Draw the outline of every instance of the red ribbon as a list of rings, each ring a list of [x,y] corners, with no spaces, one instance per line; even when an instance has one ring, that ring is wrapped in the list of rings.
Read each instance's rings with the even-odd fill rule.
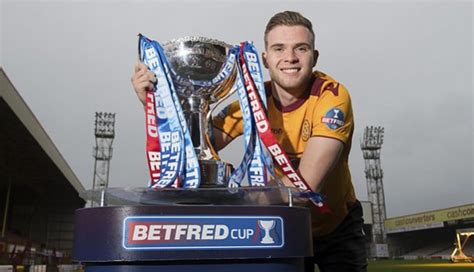
[[[158,127],[156,113],[156,108],[154,96],[154,92],[146,92],[146,102],[145,106],[146,122],[146,132],[147,138],[146,149],[147,159],[151,181],[149,187],[153,187],[154,184],[159,181],[160,177],[160,165],[161,161],[160,157],[160,145],[158,133]]]
[[[271,131],[270,124],[266,115],[265,110],[256,86],[248,70],[244,55],[244,48],[245,44],[241,42],[240,59],[240,63],[250,104],[258,133],[264,144],[272,156],[273,159],[282,171],[285,176],[298,188],[304,191],[314,192],[313,191],[301,175],[294,169],[286,153],[280,145]],[[325,205],[315,205],[316,210],[317,209],[322,213],[326,213],[330,212],[329,208]]]

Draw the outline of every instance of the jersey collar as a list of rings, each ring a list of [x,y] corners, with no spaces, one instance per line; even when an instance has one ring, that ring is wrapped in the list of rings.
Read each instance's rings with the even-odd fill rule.
[[[311,94],[313,94],[321,89],[322,83],[324,80],[316,76],[316,72],[314,72],[311,81],[312,82],[308,85],[310,86],[304,93],[304,95],[291,104],[287,106],[282,106],[280,102],[272,96],[272,88],[271,81],[266,81],[264,85],[267,98],[270,97],[273,99],[273,102],[277,109],[283,113],[288,112],[295,110],[301,106],[307,99],[310,95]]]

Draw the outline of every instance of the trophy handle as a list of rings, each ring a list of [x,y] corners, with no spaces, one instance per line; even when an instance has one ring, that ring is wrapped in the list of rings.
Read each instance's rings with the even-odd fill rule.
[[[232,88],[230,92],[223,97],[223,98],[216,102],[212,109],[211,108],[207,114],[206,119],[206,120],[210,120],[212,112],[221,104],[226,100],[232,95],[236,92],[236,88]]]

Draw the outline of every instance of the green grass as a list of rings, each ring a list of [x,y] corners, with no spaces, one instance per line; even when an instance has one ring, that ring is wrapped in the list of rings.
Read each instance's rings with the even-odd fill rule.
[[[474,272],[474,263],[451,263],[446,260],[381,260],[377,261],[370,261],[369,263],[368,272],[411,272]]]
[[[452,263],[446,260],[378,260],[376,261],[369,261],[368,272],[474,272],[474,263]],[[315,272],[319,272],[316,266]]]

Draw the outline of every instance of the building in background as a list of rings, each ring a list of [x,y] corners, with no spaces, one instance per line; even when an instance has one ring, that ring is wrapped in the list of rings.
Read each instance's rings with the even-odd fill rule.
[[[19,94],[14,85],[8,78],[4,70],[0,66],[0,226],[1,230],[0,243],[0,264],[42,264],[54,262],[61,263],[69,262],[70,253],[73,246],[73,219],[75,210],[84,206],[86,202],[78,196],[84,192],[84,188],[41,125]]]
[[[408,215],[390,218],[385,221],[385,228],[387,235],[387,240],[389,244],[390,254],[393,258],[413,259],[428,258],[451,259],[451,255],[456,247],[457,232],[466,229],[474,228],[474,203],[444,209],[429,211]],[[468,241],[464,246],[463,252],[471,258],[474,254],[474,241]]]

